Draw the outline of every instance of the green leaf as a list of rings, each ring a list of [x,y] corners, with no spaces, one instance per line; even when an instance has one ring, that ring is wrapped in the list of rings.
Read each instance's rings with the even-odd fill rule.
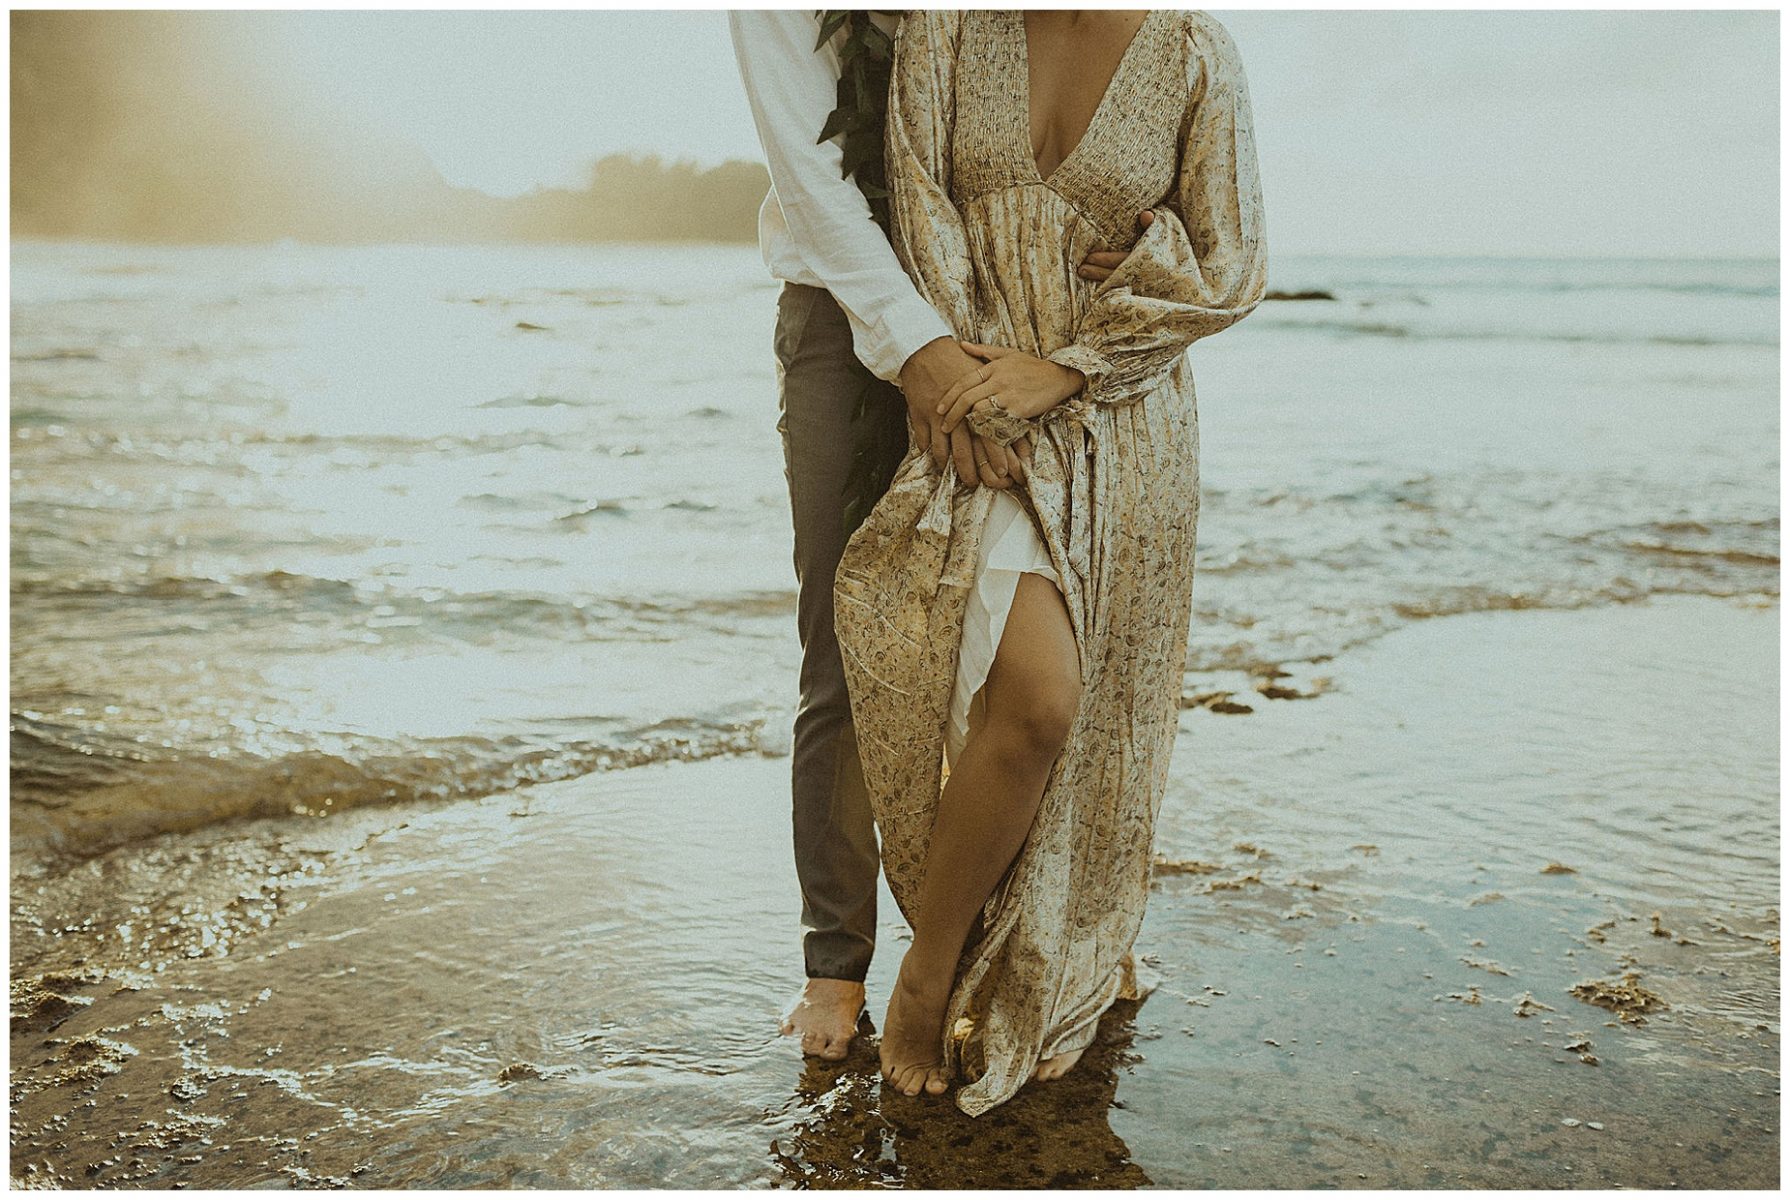
[[[837,107],[830,113],[816,142],[823,143],[861,123],[861,114],[856,114],[843,107]]]
[[[872,23],[866,22],[863,30],[865,48],[872,57],[880,61],[892,57],[893,41],[890,35]]]
[[[892,227],[882,146],[885,108],[890,84],[893,39],[870,19],[870,13],[863,10],[819,10],[822,34],[816,45],[817,52],[843,29],[846,36],[840,40],[840,73],[835,90],[836,104],[826,119],[816,143],[838,139],[842,149],[841,176],[853,179],[869,204],[871,217],[885,233]],[[879,10],[899,15],[902,10]]]
[[[868,139],[848,140],[844,149],[844,172],[849,175],[858,171],[861,167],[880,156],[881,147]]]
[[[851,10],[821,10],[821,20],[818,37],[814,47],[816,51],[821,50],[851,15]]]

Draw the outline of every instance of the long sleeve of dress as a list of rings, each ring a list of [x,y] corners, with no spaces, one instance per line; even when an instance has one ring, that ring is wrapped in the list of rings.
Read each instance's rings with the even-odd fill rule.
[[[1175,188],[1118,269],[1099,286],[1070,343],[1047,357],[1084,373],[1088,384],[1065,407],[1132,404],[1154,390],[1194,340],[1223,330],[1252,311],[1265,295],[1267,268],[1261,191],[1247,84],[1239,54],[1228,32],[1215,22],[1197,20],[1190,26],[1192,78]]]

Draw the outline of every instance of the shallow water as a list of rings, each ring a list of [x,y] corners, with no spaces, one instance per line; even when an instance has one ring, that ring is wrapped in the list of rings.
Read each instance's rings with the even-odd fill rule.
[[[787,505],[769,345],[775,290],[751,247],[150,247],[22,242],[13,246],[12,563],[13,846],[89,852],[148,834],[243,816],[478,795],[612,767],[787,747],[797,661]],[[1281,259],[1273,267],[1276,289],[1330,288],[1335,301],[1269,301],[1237,329],[1198,345],[1203,502],[1188,690],[1243,686],[1277,666],[1299,670],[1414,621],[1457,612],[1598,605],[1672,593],[1775,598],[1778,588],[1776,262]]]
[[[79,1185],[690,1186],[786,1185],[1304,1187],[1776,1186],[1779,1032],[1777,897],[1753,894],[1776,841],[1776,689],[1769,677],[1729,678],[1694,707],[1643,703],[1661,672],[1694,679],[1715,664],[1777,653],[1777,612],[1695,597],[1611,609],[1460,617],[1410,628],[1352,656],[1349,688],[1314,700],[1273,702],[1251,717],[1187,712],[1164,807],[1158,876],[1138,949],[1154,992],[1107,1015],[1100,1042],[1065,1080],[1031,1087],[984,1118],[882,1090],[867,1040],[841,1065],[807,1065],[774,1027],[796,948],[784,759],[740,758],[590,776],[460,805],[363,810],[324,820],[274,819],[126,848],[62,872],[15,873],[14,1179]],[[1684,823],[1683,787],[1709,796],[1728,851],[1676,869],[1644,870]],[[870,994],[878,1018],[904,941],[887,892]],[[1624,981],[1659,999],[1625,1018],[1572,993],[1577,985]],[[1547,700],[1571,684],[1592,700],[1569,718]]]
[[[1163,859],[1140,946],[1158,990],[1111,1013],[1083,1068],[974,1122],[943,1105],[882,1094],[866,1042],[844,1066],[807,1067],[774,1026],[800,961],[786,782],[798,644],[769,338],[775,292],[750,248],[154,248],[14,245],[12,484],[13,1179],[74,1185],[709,1186],[791,1184],[1214,1186],[1774,1186],[1778,1176],[1778,376],[1776,263],[1279,260],[1274,287],[1333,289],[1335,301],[1276,301],[1193,355],[1201,396],[1203,510],[1183,723],[1157,839]],[[903,930],[885,892],[873,1015],[897,966]],[[1645,1004],[1630,1022],[1570,990],[1597,983]]]

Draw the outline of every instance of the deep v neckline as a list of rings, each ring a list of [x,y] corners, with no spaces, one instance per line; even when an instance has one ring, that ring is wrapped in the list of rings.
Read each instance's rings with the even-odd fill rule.
[[[1049,172],[1042,171],[1032,145],[1032,76],[1030,46],[1023,10],[1007,10],[1017,41],[1019,69],[1018,121],[1019,147],[1035,182],[1050,185],[1080,153],[1095,132],[1112,101],[1122,79],[1152,23],[1164,9],[1150,9],[1134,32],[1113,69],[1094,111],[1076,142]]]

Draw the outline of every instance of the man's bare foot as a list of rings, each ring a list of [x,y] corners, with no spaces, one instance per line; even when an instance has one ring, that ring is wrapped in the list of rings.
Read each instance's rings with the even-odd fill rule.
[[[834,1061],[844,1059],[858,1026],[858,1018],[865,1002],[865,988],[862,982],[840,979],[811,977],[784,1016],[780,1031],[784,1035],[800,1033],[803,1053]]]
[[[1053,1080],[1061,1077],[1075,1065],[1085,1051],[1083,1048],[1061,1054],[1041,1061],[1035,1069],[1032,1078],[1038,1080]]]
[[[907,1096],[918,1095],[922,1089],[933,1095],[942,1094],[949,1087],[949,1077],[941,1057],[943,1012],[949,997],[949,977],[931,981],[909,968],[913,953],[910,948],[899,969],[886,1012],[879,1053],[883,1077]]]

